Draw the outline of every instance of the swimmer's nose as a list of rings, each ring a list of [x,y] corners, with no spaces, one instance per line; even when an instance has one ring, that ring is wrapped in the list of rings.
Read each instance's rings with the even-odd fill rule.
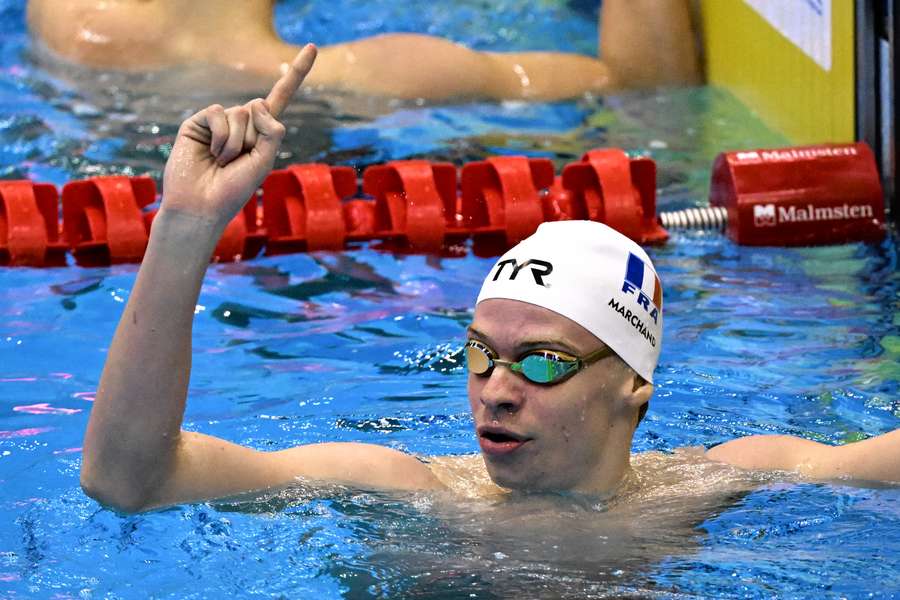
[[[521,379],[514,373],[505,367],[494,368],[481,390],[480,401],[489,411],[494,412],[506,411],[511,413],[520,410],[524,399]]]

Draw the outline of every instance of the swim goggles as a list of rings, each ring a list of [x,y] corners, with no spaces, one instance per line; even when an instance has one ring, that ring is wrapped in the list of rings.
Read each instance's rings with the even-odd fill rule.
[[[498,359],[492,349],[478,340],[470,339],[465,346],[465,355],[469,372],[477,376],[488,377],[496,365],[504,366],[533,383],[541,385],[553,385],[561,382],[591,364],[615,353],[606,346],[583,357],[579,357],[555,350],[538,349],[527,352],[516,361],[506,361]]]

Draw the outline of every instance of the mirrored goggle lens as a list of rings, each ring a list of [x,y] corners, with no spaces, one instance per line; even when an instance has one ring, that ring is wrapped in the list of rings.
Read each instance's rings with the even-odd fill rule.
[[[560,360],[557,356],[546,354],[533,354],[525,357],[519,362],[520,370],[525,377],[536,383],[552,383],[562,378],[577,369],[578,365],[577,361],[570,361]]]
[[[489,371],[491,367],[491,359],[482,347],[471,345],[466,345],[466,351],[465,353],[467,365],[470,372],[477,375],[482,375]]]

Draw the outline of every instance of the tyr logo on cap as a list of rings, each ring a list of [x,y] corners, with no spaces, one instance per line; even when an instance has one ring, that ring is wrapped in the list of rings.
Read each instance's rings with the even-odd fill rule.
[[[515,257],[498,262],[492,281],[497,281],[507,264],[512,264],[512,270],[509,276],[509,280],[515,280],[520,270],[529,265],[533,277],[536,284],[546,287],[549,285],[544,282],[543,278],[549,276],[553,269],[553,265],[549,262],[537,259],[529,259],[519,265]]]
[[[629,253],[625,278],[622,288],[623,292],[637,295],[637,303],[644,308],[657,324],[659,311],[662,307],[662,291],[659,279],[653,270],[649,267],[636,255]]]

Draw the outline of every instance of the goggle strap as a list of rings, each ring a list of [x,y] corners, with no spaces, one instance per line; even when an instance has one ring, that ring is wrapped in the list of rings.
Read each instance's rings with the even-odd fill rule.
[[[585,366],[592,364],[604,358],[615,354],[613,350],[608,346],[604,345],[604,347],[590,353],[580,359],[581,363]]]

